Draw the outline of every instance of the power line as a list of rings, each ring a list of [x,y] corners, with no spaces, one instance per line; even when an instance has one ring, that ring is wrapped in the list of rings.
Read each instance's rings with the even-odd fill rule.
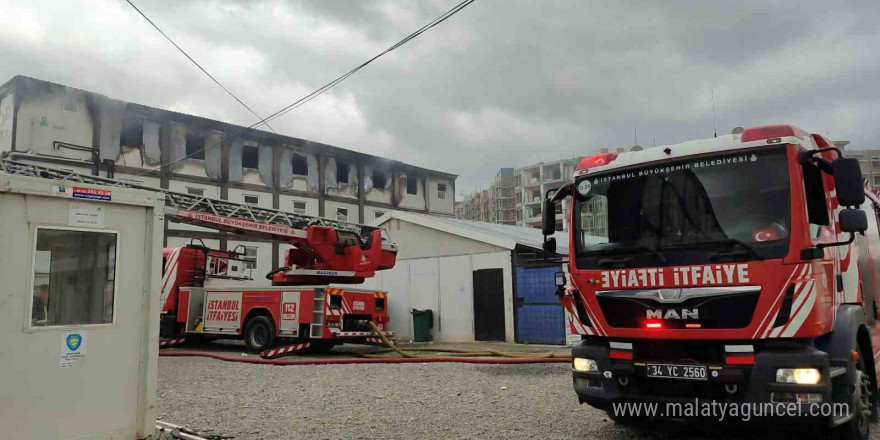
[[[133,4],[131,0],[125,0],[133,8],[154,28],[191,62],[228,94],[249,111],[263,122],[264,122],[267,127],[274,132],[274,129],[258,114],[234,94],[198,63],[177,44],[134,4]]]
[[[348,72],[307,95],[254,124],[223,138],[216,143],[188,154],[182,158],[150,170],[146,170],[136,175],[141,175],[160,170],[164,167],[170,166],[218,146],[230,139],[234,138],[262,124],[275,119],[319,96],[331,88],[343,81],[382,56],[398,48],[447,19],[472,3],[477,0],[465,0],[411,34]]]

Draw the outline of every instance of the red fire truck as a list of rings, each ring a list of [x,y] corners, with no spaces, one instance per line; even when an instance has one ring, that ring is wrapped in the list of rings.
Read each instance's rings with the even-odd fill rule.
[[[305,349],[325,350],[342,343],[374,341],[373,325],[388,335],[386,327],[388,321],[386,292],[331,285],[335,283],[357,284],[375,275],[375,271],[393,268],[398,248],[380,229],[185,194],[166,192],[166,216],[169,220],[236,233],[240,236],[268,239],[294,245],[286,252],[284,266],[266,274],[273,286],[263,288],[244,285],[229,285],[225,280],[250,280],[250,268],[240,252],[213,250],[195,242],[183,247],[166,249],[163,256],[164,262],[160,335],[166,338],[165,344],[179,342],[187,337],[243,338],[249,350],[270,357]],[[279,341],[287,342],[287,346],[276,348]]]
[[[396,261],[397,247],[382,230],[374,227],[297,214],[149,187],[58,169],[0,159],[0,171],[11,174],[28,175],[68,182],[113,187],[126,187],[161,193],[165,203],[165,218],[171,221],[201,226],[242,236],[282,242],[293,246],[285,253],[284,265],[265,276],[272,281],[272,287],[257,287],[229,282],[251,280],[248,263],[240,252],[211,250],[196,240],[185,247],[164,249],[160,325],[161,347],[182,342],[187,338],[243,338],[249,350],[271,357],[309,348],[323,350],[345,342],[378,342],[373,326],[389,336],[386,292],[349,287],[374,276],[376,271],[392,268]],[[279,342],[290,342],[287,346],[275,348]]]
[[[572,347],[574,388],[580,401],[605,410],[618,422],[632,421],[633,415],[612,410],[621,403],[670,402],[722,402],[748,404],[792,403],[811,423],[818,423],[837,437],[867,439],[870,421],[877,413],[877,360],[880,355],[880,327],[878,323],[880,235],[880,198],[864,186],[858,161],[847,157],[829,139],[786,124],[749,128],[737,134],[635,152],[602,154],[581,160],[571,181],[544,200],[544,237],[554,233],[554,205],[567,198],[572,207],[568,273],[556,274],[570,332],[582,337]],[[821,404],[837,404],[846,410],[830,414],[809,412]],[[545,238],[545,249],[556,248],[552,238]]]

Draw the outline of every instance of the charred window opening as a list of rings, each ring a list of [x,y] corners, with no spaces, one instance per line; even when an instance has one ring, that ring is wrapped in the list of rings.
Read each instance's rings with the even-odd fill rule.
[[[186,145],[186,156],[191,159],[205,160],[205,140],[204,136],[195,135],[191,134],[187,134],[185,139]]]
[[[418,192],[418,179],[415,175],[407,174],[406,179],[407,190],[407,194],[416,195]]]
[[[292,174],[296,175],[307,176],[308,174],[308,168],[307,159],[305,155],[294,153],[292,156],[291,164],[292,166]]]
[[[373,187],[380,189],[385,189],[387,184],[387,173],[383,170],[372,169],[372,176]]]
[[[438,189],[438,199],[445,199],[447,189],[447,185],[443,183],[438,183],[437,187]]]
[[[123,122],[120,138],[120,145],[126,147],[132,147],[143,148],[143,121],[139,119],[125,119]]]
[[[350,165],[337,159],[336,164],[336,172],[337,182],[346,184],[350,183],[349,180],[349,171]]]
[[[241,160],[242,168],[247,169],[259,169],[259,157],[258,146],[244,145],[242,149],[242,156]]]

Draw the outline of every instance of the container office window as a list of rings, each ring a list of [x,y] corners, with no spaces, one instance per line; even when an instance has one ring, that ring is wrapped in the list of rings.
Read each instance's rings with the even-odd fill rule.
[[[117,250],[117,233],[46,228],[37,228],[36,238],[30,323],[32,327],[55,326],[65,326],[113,323],[114,312]]]

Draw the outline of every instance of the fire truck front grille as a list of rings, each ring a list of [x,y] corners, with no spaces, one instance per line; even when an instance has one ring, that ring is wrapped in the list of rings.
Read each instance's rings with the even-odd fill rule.
[[[757,290],[747,293],[727,294],[689,299],[678,303],[663,303],[651,299],[614,297],[599,297],[598,301],[603,314],[610,325],[619,328],[644,328],[648,320],[662,321],[664,328],[678,329],[691,328],[725,328],[730,329],[747,327],[751,320],[761,292]],[[687,327],[688,323],[695,327]]]
[[[664,362],[686,364],[692,363],[703,364],[719,364],[724,362],[724,345],[720,343],[699,341],[674,341],[652,340],[639,340],[633,342],[634,358],[639,361],[656,362]]]

